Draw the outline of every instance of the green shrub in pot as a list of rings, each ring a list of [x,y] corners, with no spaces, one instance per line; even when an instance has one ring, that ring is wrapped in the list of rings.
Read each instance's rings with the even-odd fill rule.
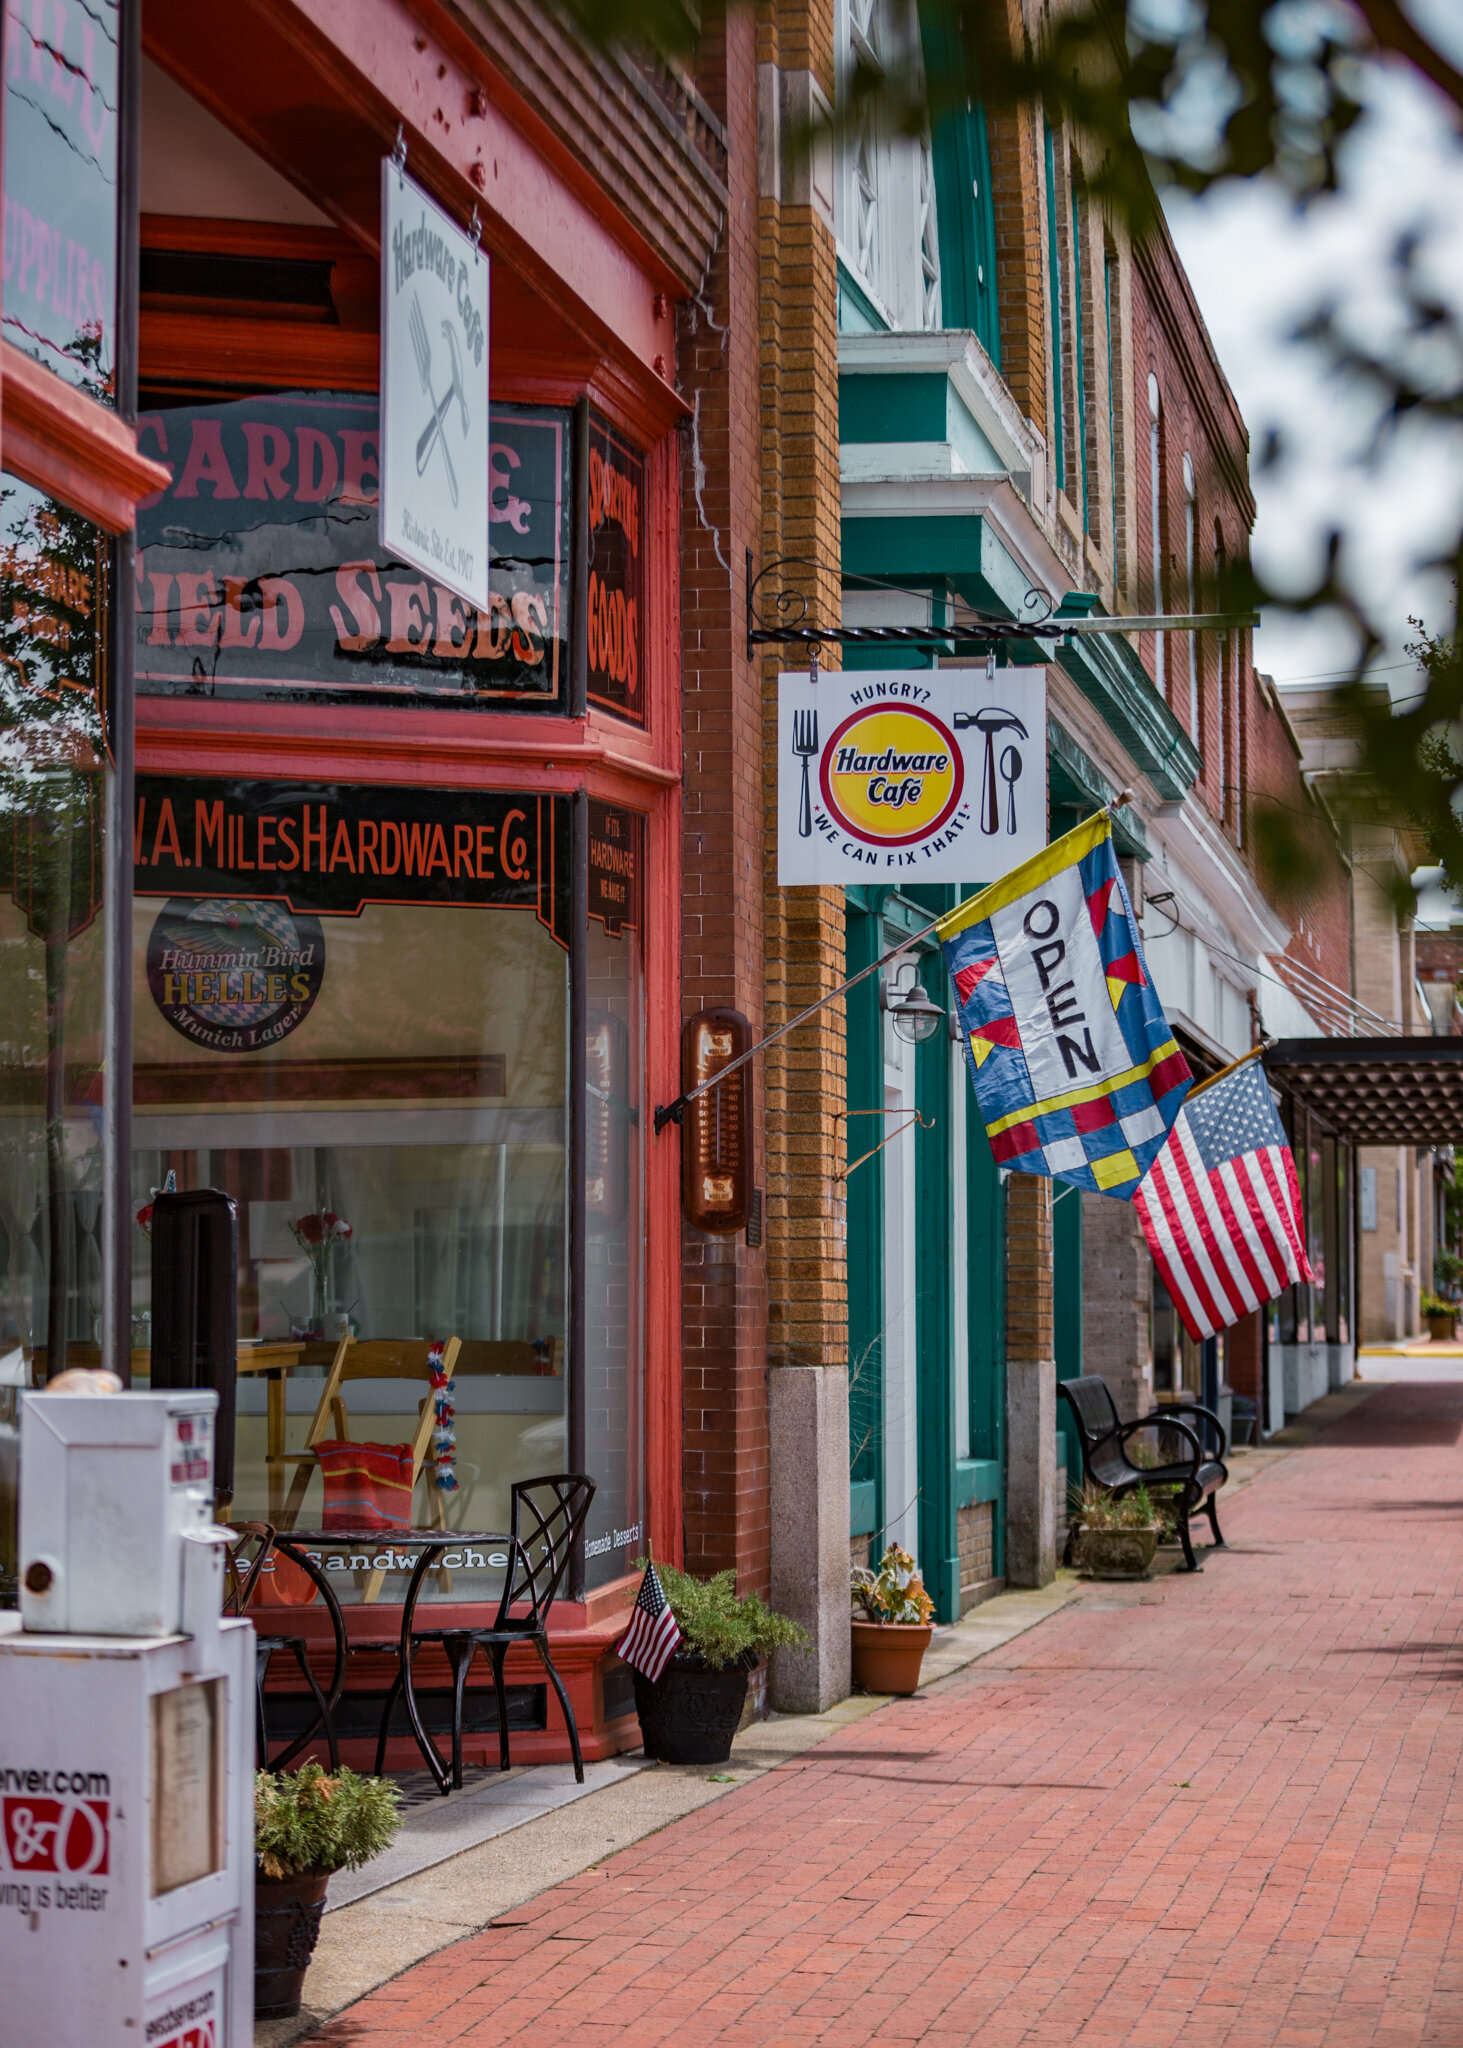
[[[794,1621],[770,1609],[755,1592],[738,1598],[734,1570],[727,1569],[704,1581],[658,1561],[656,1571],[681,1633],[680,1646],[653,1685],[641,1672],[633,1672],[635,1698],[647,1755],[663,1763],[700,1764],[726,1762],[745,1704],[749,1673],[770,1649],[807,1647],[809,1638]]]
[[[318,1933],[329,1876],[336,1870],[359,1868],[387,1847],[400,1827],[399,1790],[390,1780],[357,1774],[345,1767],[332,1772],[311,1761],[294,1772],[257,1771],[255,1781],[256,1910],[255,2017],[284,2017],[299,2012],[304,1977]]]

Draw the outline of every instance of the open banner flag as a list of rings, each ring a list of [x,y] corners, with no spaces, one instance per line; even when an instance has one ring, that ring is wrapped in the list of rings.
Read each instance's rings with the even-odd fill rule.
[[[1104,810],[950,914],[937,928],[955,993],[977,1098],[998,1166],[1052,1177],[1095,1191],[1131,1200],[1168,1135],[1193,1078],[1152,986],[1112,843],[1110,815]]]
[[[1299,1281],[1315,1281],[1306,1251],[1299,1183],[1293,1157],[1257,1056],[1252,1055],[1197,1087],[1182,1107],[1168,1141],[1143,1180],[1135,1204],[1151,1252],[1188,1333],[1197,1340],[1207,1339]]]

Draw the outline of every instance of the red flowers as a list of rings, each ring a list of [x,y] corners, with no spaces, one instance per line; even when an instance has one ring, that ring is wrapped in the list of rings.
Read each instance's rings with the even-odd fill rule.
[[[327,1210],[322,1212],[311,1212],[292,1220],[289,1226],[297,1241],[308,1252],[349,1239],[353,1234],[353,1228],[347,1220],[335,1212]]]

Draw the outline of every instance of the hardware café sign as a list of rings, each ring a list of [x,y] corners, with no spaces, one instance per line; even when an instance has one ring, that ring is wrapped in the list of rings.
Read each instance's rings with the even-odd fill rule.
[[[1037,667],[997,670],[992,680],[983,667],[852,672],[785,673],[779,678],[778,885],[949,882],[971,885],[992,882],[1047,844],[1045,670]]]
[[[467,603],[487,609],[489,569],[488,448],[489,351],[488,347],[489,263],[474,241],[388,158],[382,165],[382,303],[381,360],[382,413],[380,535],[382,547],[441,583]]]

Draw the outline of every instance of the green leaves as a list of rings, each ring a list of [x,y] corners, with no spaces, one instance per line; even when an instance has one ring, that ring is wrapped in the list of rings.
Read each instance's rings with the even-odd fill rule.
[[[658,1560],[656,1569],[682,1634],[683,1648],[700,1656],[709,1668],[718,1670],[744,1656],[760,1656],[775,1647],[806,1648],[809,1639],[799,1625],[769,1609],[755,1592],[738,1599],[735,1588],[736,1573],[729,1568],[703,1581]]]
[[[256,1858],[261,1875],[271,1879],[360,1867],[388,1846],[400,1826],[398,1787],[384,1779],[360,1775],[345,1767],[332,1774],[313,1761],[292,1774],[257,1771],[255,1785]]]

